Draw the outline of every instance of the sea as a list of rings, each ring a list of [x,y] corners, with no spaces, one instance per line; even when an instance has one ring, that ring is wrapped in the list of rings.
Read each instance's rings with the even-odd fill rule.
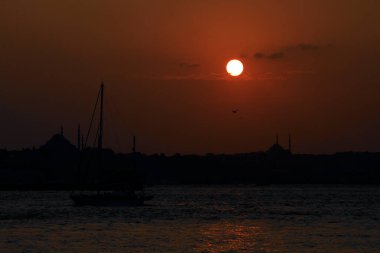
[[[252,185],[237,185],[235,186],[166,186],[148,187],[145,192],[154,194],[154,199],[139,207],[75,207],[69,197],[70,192],[60,191],[0,191],[0,252],[39,252],[86,252],[91,253],[102,252],[115,252],[150,253],[158,252],[187,253],[223,253],[272,252],[348,252],[380,252],[380,186],[302,185],[256,186]]]

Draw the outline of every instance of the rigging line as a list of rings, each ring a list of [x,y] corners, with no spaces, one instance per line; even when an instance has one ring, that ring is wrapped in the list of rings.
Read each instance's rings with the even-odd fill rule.
[[[99,100],[101,89],[99,89],[98,94],[94,108],[92,115],[91,121],[89,127],[86,138],[84,146],[84,150],[87,146],[87,144],[91,129],[94,119],[96,111],[96,110]]]

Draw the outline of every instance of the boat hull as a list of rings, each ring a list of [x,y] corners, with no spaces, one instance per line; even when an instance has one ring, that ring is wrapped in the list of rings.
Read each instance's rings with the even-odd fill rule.
[[[130,194],[126,195],[120,194],[72,194],[70,197],[73,201],[76,206],[139,206],[144,205],[144,201],[152,199],[154,197],[143,195],[144,196]]]

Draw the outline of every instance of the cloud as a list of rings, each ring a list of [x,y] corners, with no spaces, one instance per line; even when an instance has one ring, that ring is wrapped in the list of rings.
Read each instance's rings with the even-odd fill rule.
[[[264,59],[275,60],[283,58],[285,56],[284,52],[276,52],[268,54],[265,54],[261,52],[257,52],[259,53],[255,53],[253,57],[255,58],[253,59]]]
[[[266,55],[260,52],[256,53],[255,53],[253,57],[256,59],[261,59],[266,58]]]
[[[319,45],[311,44],[306,44],[300,43],[302,44],[299,44],[296,48],[303,50],[316,50],[320,49],[320,46]]]
[[[170,74],[159,77],[159,79],[168,80],[195,80],[210,81],[221,80],[219,81],[226,80],[230,80],[233,78],[224,72],[219,72],[221,73],[207,73],[187,74],[179,74],[175,75]],[[239,80],[247,81],[248,80],[252,80],[252,77],[248,75],[244,75],[239,77]]]
[[[306,43],[302,43],[295,45],[286,47],[278,51],[270,52],[268,53],[258,52],[253,55],[253,58],[257,60],[265,59],[268,60],[278,60],[284,58],[289,55],[296,53],[304,53],[317,51],[332,46],[331,44],[323,45],[312,44]]]
[[[241,53],[240,56],[240,58],[247,59],[249,56],[249,54],[245,53]]]
[[[270,80],[279,81],[283,81],[288,79],[288,76],[286,74],[282,73],[265,72],[265,73],[256,74],[253,79],[259,81],[266,81]]]
[[[185,63],[183,62],[179,64],[179,67],[183,69],[195,69],[200,67],[200,64],[194,63]]]
[[[286,47],[284,50],[284,51],[289,52],[303,52],[305,53],[314,51],[323,50],[335,47],[335,45],[330,43],[324,44],[319,44],[305,43],[301,43],[296,45]]]
[[[282,52],[277,52],[273,53],[267,56],[268,59],[270,59],[274,60],[279,59],[284,57],[284,53]]]
[[[207,78],[204,73],[201,73],[201,64],[197,63],[189,62],[185,62],[185,61],[177,64],[177,71],[175,71],[171,73],[166,74],[155,77],[154,78],[162,79],[167,80],[202,80]]]

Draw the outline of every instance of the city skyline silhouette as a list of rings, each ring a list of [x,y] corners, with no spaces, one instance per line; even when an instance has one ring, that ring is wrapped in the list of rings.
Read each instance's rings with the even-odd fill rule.
[[[240,153],[266,149],[276,132],[285,137],[291,132],[294,137],[294,152],[315,154],[354,151],[380,152],[380,147],[379,87],[379,33],[377,28],[379,3],[375,1],[314,1],[302,4],[295,1],[284,3],[273,1],[194,1],[190,3],[165,0],[159,2],[115,1],[108,3],[98,0],[89,3],[75,1],[55,2],[40,0],[24,2],[3,1],[0,5],[1,26],[0,63],[0,114],[2,118],[0,129],[0,147],[11,149],[38,146],[57,131],[57,126],[64,124],[66,135],[73,141],[76,137],[76,127],[79,122],[85,130],[89,123],[88,115],[92,108],[94,93],[102,79],[107,85],[105,129],[106,139],[105,146],[123,152],[130,151],[130,140],[133,135],[139,136],[139,146],[145,152],[151,154],[160,152],[170,154]],[[231,77],[226,71],[226,63],[232,59],[239,59],[245,65],[241,76]]]

